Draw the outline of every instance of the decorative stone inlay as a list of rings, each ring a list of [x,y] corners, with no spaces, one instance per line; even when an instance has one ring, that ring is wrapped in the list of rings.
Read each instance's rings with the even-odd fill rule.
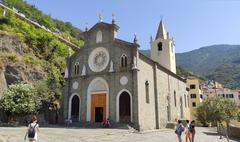
[[[128,82],[128,78],[126,76],[122,76],[120,79],[120,84],[122,85],[126,85]]]
[[[107,66],[109,62],[109,54],[107,50],[106,49],[102,47],[97,47],[99,48],[94,49],[90,54],[88,61],[89,66],[92,71],[95,72],[100,72],[104,70]]]
[[[79,85],[80,84],[76,81],[75,81],[72,86],[73,89],[78,89]]]

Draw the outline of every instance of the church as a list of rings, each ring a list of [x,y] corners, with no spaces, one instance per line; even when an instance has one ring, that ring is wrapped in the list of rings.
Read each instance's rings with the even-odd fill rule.
[[[67,58],[67,67],[65,71],[65,78],[66,82],[63,93],[63,118],[70,119],[77,123],[97,123],[101,122],[105,119],[109,119],[111,123],[127,123],[132,125],[135,129],[142,130],[147,130],[165,128],[167,124],[178,119],[189,119],[190,115],[189,112],[188,93],[186,90],[186,80],[176,74],[175,47],[174,41],[166,30],[162,19],[160,22],[155,39],[151,39],[150,45],[151,49],[151,54],[149,58],[140,52],[140,47],[135,34],[133,42],[126,41],[122,40],[117,37],[119,27],[113,18],[112,23],[106,23],[101,20],[83,33],[85,43],[84,47],[77,50],[74,54]]]

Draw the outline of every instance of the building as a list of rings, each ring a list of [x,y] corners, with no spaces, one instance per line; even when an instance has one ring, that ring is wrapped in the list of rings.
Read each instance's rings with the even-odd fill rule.
[[[202,82],[201,84],[201,88],[203,96],[203,99],[205,99],[209,97],[213,97],[216,96],[216,90],[218,89],[222,89],[223,87],[223,85],[222,84],[218,82],[213,80],[208,80],[210,81]]]
[[[188,98],[190,109],[190,119],[192,120],[196,120],[195,113],[196,115],[196,110],[199,105],[201,105],[202,101],[203,101],[203,97],[202,92],[200,86],[200,81],[197,79],[192,78],[188,78],[187,81],[187,86],[189,90],[189,98]]]
[[[211,98],[212,97],[221,96],[225,98],[226,99],[232,100],[232,101],[236,102],[236,104],[240,106],[240,91],[238,90],[232,90],[228,88],[224,88],[223,85],[215,81],[208,81],[206,82],[201,84],[202,91],[203,95],[203,99]]]
[[[128,42],[117,38],[117,34],[119,29],[114,20],[110,23],[106,23],[101,20],[92,27],[84,32],[85,45],[67,59],[67,67],[65,73],[66,83],[63,98],[63,116],[66,120],[70,118],[77,123],[96,123],[101,122],[108,117],[112,123],[131,123],[136,129],[141,130],[157,129],[165,127],[168,122],[172,122],[176,119],[189,119],[189,108],[186,99],[187,95],[186,86],[186,80],[176,75],[175,48],[173,40],[169,36],[164,26],[163,21],[161,21],[158,30],[155,40],[151,40],[151,58],[145,56],[139,52],[139,46],[137,43],[137,38],[135,35],[133,42]]]

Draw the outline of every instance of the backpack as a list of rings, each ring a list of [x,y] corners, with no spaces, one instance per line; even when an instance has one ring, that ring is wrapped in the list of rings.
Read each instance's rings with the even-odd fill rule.
[[[35,128],[37,124],[36,123],[34,127],[31,126],[31,124],[28,126],[30,126],[28,130],[28,138],[34,138],[35,136]]]
[[[181,125],[180,125],[176,128],[175,132],[177,135],[181,135],[183,130]]]

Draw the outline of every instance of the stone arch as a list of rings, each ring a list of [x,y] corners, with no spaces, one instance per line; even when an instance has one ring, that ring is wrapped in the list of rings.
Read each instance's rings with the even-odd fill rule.
[[[90,121],[91,113],[90,114],[91,108],[91,95],[101,93],[105,93],[106,95],[106,116],[108,119],[109,115],[109,86],[107,82],[104,78],[100,77],[97,77],[93,79],[89,84],[87,91],[87,113],[86,120],[89,121]]]
[[[128,94],[130,98],[130,119],[131,123],[133,120],[133,116],[132,101],[132,95],[129,90],[126,89],[122,89],[117,95],[116,100],[116,121],[119,122],[120,122],[120,98],[121,96],[124,92]]]
[[[80,118],[81,114],[80,116],[81,112],[80,114],[81,110],[81,98],[79,94],[75,93],[74,93],[70,96],[69,101],[69,105],[68,109],[69,107],[68,114],[68,119],[72,118],[70,119],[72,119],[73,113],[72,115],[73,111],[73,105],[78,106],[77,111],[79,112],[76,112],[76,107],[74,113],[77,113],[78,117],[77,118],[78,121],[80,121]],[[79,100],[76,100],[77,99]]]

